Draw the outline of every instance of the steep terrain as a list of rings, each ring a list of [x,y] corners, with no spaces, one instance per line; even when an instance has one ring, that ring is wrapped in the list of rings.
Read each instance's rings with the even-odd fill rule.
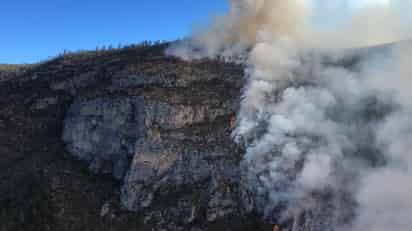
[[[273,224],[279,220],[279,212],[274,210],[268,219],[259,210],[262,197],[254,195],[259,187],[248,182],[247,167],[243,161],[246,149],[234,143],[231,135],[234,128],[241,97],[241,91],[245,84],[243,66],[206,59],[187,62],[163,55],[168,44],[149,45],[145,44],[116,50],[67,54],[37,65],[20,68],[3,68],[4,77],[0,82],[0,204],[0,230],[99,230],[273,230]],[[324,208],[328,207],[328,197],[319,197],[320,210],[302,214],[280,226],[284,230],[318,230],[319,223],[328,231],[327,218],[332,212]],[[333,55],[324,57],[323,64],[332,67],[356,68],[362,58],[389,55],[391,45],[371,48],[348,50],[343,59],[334,60]],[[378,115],[366,105],[367,114]],[[259,174],[252,177],[263,177]]]
[[[240,166],[243,150],[232,142],[230,137],[244,79],[242,68],[236,65],[207,60],[202,60],[190,63],[164,56],[163,51],[167,44],[138,46],[116,50],[65,55],[33,67],[21,74],[0,82],[0,194],[0,230],[123,230],[270,230],[270,226],[265,226],[253,213],[246,194],[241,188]]]

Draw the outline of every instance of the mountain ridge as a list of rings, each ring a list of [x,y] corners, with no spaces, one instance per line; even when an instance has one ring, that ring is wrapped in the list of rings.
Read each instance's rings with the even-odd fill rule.
[[[242,65],[215,60],[204,59],[187,62],[174,57],[165,56],[164,51],[170,43],[150,44],[126,47],[122,49],[66,54],[30,67],[0,82],[0,176],[3,180],[0,184],[0,212],[1,230],[194,230],[271,230],[274,224],[267,224],[254,210],[254,201],[245,189],[242,177],[242,160],[245,149],[232,141],[231,134],[245,81]],[[353,65],[360,56],[385,52],[390,44],[353,52],[353,60],[344,65]]]

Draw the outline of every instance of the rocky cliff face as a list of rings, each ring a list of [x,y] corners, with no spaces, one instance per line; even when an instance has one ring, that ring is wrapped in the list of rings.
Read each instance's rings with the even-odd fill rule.
[[[23,74],[0,83],[0,159],[2,180],[0,184],[0,230],[235,230],[269,230],[252,212],[247,203],[248,199],[242,188],[240,166],[243,150],[232,142],[230,135],[243,81],[242,68],[236,65],[205,60],[189,63],[163,56],[164,45],[135,47],[100,53],[89,53],[60,57],[32,68]]]

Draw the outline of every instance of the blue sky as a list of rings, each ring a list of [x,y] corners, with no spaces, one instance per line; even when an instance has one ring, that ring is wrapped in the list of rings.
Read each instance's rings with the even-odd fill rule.
[[[195,25],[207,22],[207,19],[226,10],[228,4],[223,0],[209,0],[205,1],[193,0],[68,0],[1,0],[0,9],[0,63],[32,63],[53,56],[64,50],[93,49],[97,46],[135,43],[144,40],[172,40],[187,35]]]

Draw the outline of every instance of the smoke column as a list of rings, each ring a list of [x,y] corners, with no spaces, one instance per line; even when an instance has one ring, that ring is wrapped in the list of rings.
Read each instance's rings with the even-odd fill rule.
[[[407,28],[408,22],[399,9],[411,2],[365,1],[365,5],[353,7],[350,1],[325,1],[285,0],[231,0],[229,13],[216,19],[208,28],[169,48],[168,53],[189,60],[199,58],[221,58],[244,63],[247,83],[244,89],[236,128],[233,134],[235,141],[246,145],[246,152],[242,165],[247,194],[252,198],[252,207],[269,221],[287,224],[290,230],[350,230],[357,231],[410,230],[412,226],[412,177],[412,105],[409,101],[411,95],[412,71],[409,61],[412,56],[412,43],[406,42],[383,46],[373,45],[400,40],[409,34]],[[341,18],[326,18],[325,6],[331,13],[344,5],[346,10]],[[321,24],[322,18],[329,21]]]

